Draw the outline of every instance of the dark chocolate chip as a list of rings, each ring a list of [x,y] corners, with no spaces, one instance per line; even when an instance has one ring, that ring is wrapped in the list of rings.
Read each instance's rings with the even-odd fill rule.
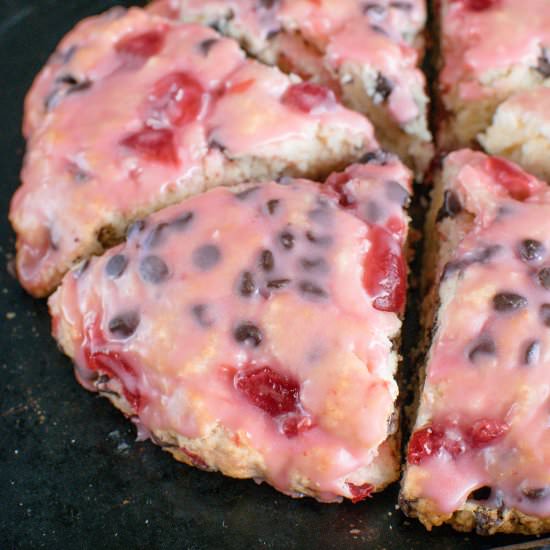
[[[153,255],[149,255],[141,260],[139,267],[139,272],[142,279],[146,282],[154,284],[160,284],[168,278],[169,274],[169,270],[167,265],[159,256]]]
[[[201,327],[206,328],[210,327],[215,323],[211,315],[209,315],[208,306],[205,304],[195,304],[191,309],[192,314],[196,321]]]
[[[518,252],[521,259],[526,262],[531,262],[540,261],[543,257],[545,253],[545,248],[543,244],[539,241],[534,239],[525,239],[520,242],[518,246]]]
[[[84,80],[82,81],[70,86],[67,91],[67,94],[70,94],[87,90],[88,89],[92,86],[92,82],[89,80]]]
[[[211,39],[206,39],[202,41],[197,44],[197,48],[202,55],[207,56],[208,56],[209,53],[211,49],[219,40],[220,39],[214,38],[209,38]]]
[[[253,294],[256,289],[256,287],[252,273],[248,271],[244,271],[241,276],[238,284],[239,292],[242,296],[249,296]]]
[[[275,263],[273,253],[269,250],[266,249],[261,252],[260,257],[260,266],[264,271],[268,272],[273,270]]]
[[[539,282],[546,290],[550,290],[550,267],[544,267],[539,271],[537,275]]]
[[[411,12],[413,7],[409,2],[397,1],[390,3],[390,7],[404,11]]]
[[[380,17],[380,16],[384,15],[386,10],[384,6],[376,3],[368,2],[370,3],[363,4],[362,9],[363,14],[368,15],[372,15]]]
[[[537,363],[540,356],[541,344],[539,340],[531,340],[526,344],[523,360],[524,365],[533,365]]]
[[[547,497],[550,493],[550,488],[546,486],[545,487],[529,488],[523,488],[521,491],[525,497],[531,500],[539,500]]]
[[[497,293],[493,298],[493,307],[496,311],[501,312],[509,312],[518,310],[526,307],[528,303],[527,299],[523,296],[515,293],[507,292],[503,292],[501,293]]]
[[[492,491],[491,487],[487,486],[483,486],[471,492],[468,497],[468,500],[484,501],[490,499]]]
[[[441,279],[443,280],[448,276],[458,271],[462,271],[471,265],[478,263],[485,264],[494,257],[496,256],[501,249],[501,245],[491,245],[479,248],[467,253],[461,258],[447,263],[444,268]]]
[[[548,53],[546,49],[542,47],[540,55],[537,62],[536,70],[545,78],[550,77],[550,61],[548,57]]]
[[[253,347],[257,347],[261,344],[263,337],[261,332],[259,328],[255,325],[249,322],[244,322],[239,324],[234,331],[234,337],[237,342],[245,344]]]
[[[278,199],[272,199],[267,202],[266,206],[269,213],[269,214],[273,215],[276,211],[278,208],[280,204],[280,200]]]
[[[65,74],[58,77],[54,80],[58,83],[66,84],[68,86],[74,86],[78,84],[79,82],[75,77],[69,74]]]
[[[389,96],[393,90],[393,86],[392,82],[379,72],[376,79],[374,94],[374,99],[378,101],[385,101]]]
[[[223,153],[227,150],[227,148],[222,142],[217,139],[213,138],[208,139],[208,144],[209,148],[218,150]]]
[[[251,195],[258,191],[259,191],[259,186],[253,186],[255,187],[250,187],[246,189],[235,194],[235,197],[240,200],[244,200],[248,199]]]
[[[295,240],[294,236],[291,232],[287,231],[283,231],[279,236],[279,240],[283,247],[288,250],[292,249],[294,246],[294,240]]]
[[[126,256],[122,254],[117,254],[109,259],[105,267],[105,272],[108,277],[112,279],[116,279],[120,277],[126,269],[128,264],[128,260]]]
[[[278,279],[274,279],[267,282],[267,287],[270,289],[278,289],[286,287],[291,281],[290,279],[286,278],[282,278]]]
[[[539,311],[540,317],[542,321],[545,326],[550,327],[550,304],[546,303],[541,305]]]
[[[385,165],[389,162],[395,159],[395,155],[379,148],[378,150],[368,152],[363,155],[359,160],[359,162],[364,164]]]
[[[318,198],[317,202],[317,206],[309,211],[308,214],[309,219],[315,222],[324,224],[328,222],[330,218],[330,210],[328,206],[328,202],[323,199]]]
[[[444,193],[443,203],[437,214],[436,221],[438,222],[448,217],[453,217],[462,211],[462,205],[458,196],[454,191],[450,190],[446,190]]]
[[[278,4],[279,0],[258,0],[258,2],[259,6],[265,9],[271,9]]]
[[[271,40],[277,36],[281,33],[281,29],[279,28],[275,28],[268,30],[266,34],[266,38],[267,40]]]
[[[127,238],[129,239],[133,237],[144,230],[146,226],[146,221],[142,219],[140,219],[135,221],[128,227],[127,232]]]
[[[127,338],[134,334],[140,322],[140,316],[138,312],[134,311],[129,311],[118,315],[110,320],[108,326],[109,331],[115,338]]]
[[[90,264],[90,259],[88,258],[81,262],[73,271],[74,277],[79,278],[86,272]]]
[[[61,52],[56,52],[56,53],[63,64],[67,63],[72,59],[78,48],[76,44],[74,44],[65,50]]]
[[[409,192],[400,184],[394,180],[388,180],[386,183],[386,195],[388,199],[400,205],[401,206],[405,206],[408,202],[410,198]]]
[[[301,293],[306,296],[317,297],[327,297],[328,295],[326,291],[315,283],[310,281],[304,280],[299,283],[298,287]]]
[[[480,356],[493,355],[496,353],[496,346],[492,338],[486,335],[479,338],[474,344],[468,353],[468,357],[471,362],[475,363]]]
[[[150,248],[153,248],[161,244],[164,239],[164,235],[166,234],[166,230],[170,227],[170,223],[163,222],[158,224],[151,230],[146,238],[145,245]]]
[[[385,36],[389,36],[386,30],[380,26],[378,25],[373,25],[375,24],[371,25],[370,26],[371,30],[377,33],[381,34]],[[377,82],[377,88],[378,86],[378,80]],[[388,82],[387,79],[386,82]]]
[[[308,230],[306,233],[306,237],[308,241],[314,244],[319,246],[324,247],[330,246],[333,240],[331,236],[327,235],[316,235],[311,231]]]
[[[170,223],[170,227],[178,231],[181,231],[186,229],[194,218],[193,212],[186,212],[169,222]]]
[[[304,270],[309,271],[313,271],[322,273],[326,273],[329,268],[327,263],[325,259],[320,257],[315,258],[300,258],[300,264]]]
[[[365,209],[365,218],[367,222],[372,223],[377,223],[381,219],[382,215],[382,210],[380,206],[377,202],[371,200],[366,202]]]
[[[192,260],[194,265],[199,269],[203,271],[206,271],[211,269],[219,263],[221,259],[221,252],[218,246],[211,244],[203,245],[195,249],[192,254]]]

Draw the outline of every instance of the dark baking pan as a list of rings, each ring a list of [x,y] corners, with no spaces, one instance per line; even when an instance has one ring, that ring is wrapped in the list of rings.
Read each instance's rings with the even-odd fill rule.
[[[291,500],[267,486],[198,471],[178,463],[149,442],[136,442],[134,427],[106,401],[83,390],[73,378],[70,362],[59,352],[49,334],[50,328],[45,301],[32,300],[19,286],[10,272],[14,240],[6,218],[10,197],[17,186],[24,145],[20,132],[23,97],[33,78],[64,33],[80,19],[110,7],[113,2],[82,0],[0,0],[0,51],[2,83],[0,90],[2,130],[0,134],[0,167],[2,179],[0,225],[0,503],[0,549],[21,548],[125,548],[239,549],[243,548],[300,549],[348,548],[391,549],[451,549],[490,548],[528,541],[524,538],[502,536],[490,538],[459,534],[445,527],[428,534],[416,521],[407,519],[396,507],[397,485],[361,504],[322,505],[311,499]],[[414,322],[409,325],[408,341],[415,341]]]

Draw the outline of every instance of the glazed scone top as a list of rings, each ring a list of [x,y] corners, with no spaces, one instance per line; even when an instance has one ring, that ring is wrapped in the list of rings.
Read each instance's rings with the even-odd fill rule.
[[[277,70],[247,59],[236,43],[203,26],[180,24],[133,7],[128,11],[117,9],[84,21],[68,34],[35,82],[27,102],[26,133],[30,136],[22,176],[23,185],[14,195],[10,217],[18,234],[18,273],[23,284],[30,289],[41,288],[49,279],[48,273],[73,254],[97,220],[98,211],[116,225],[123,216],[135,216],[137,211],[156,209],[207,165],[221,173],[224,157],[285,156],[285,143],[294,140],[314,141],[317,130],[325,124],[366,144],[375,143],[371,126],[365,117],[342,108],[331,92],[316,85],[295,83]]]
[[[347,484],[361,479],[361,468],[368,466],[389,434],[397,387],[393,378],[392,339],[398,333],[405,295],[406,270],[402,252],[408,221],[403,211],[410,189],[410,172],[393,159],[387,165],[354,165],[321,185],[303,180],[285,180],[283,184],[267,183],[236,193],[221,187],[158,212],[132,228],[126,242],[68,274],[50,302],[54,320],[54,334],[74,356],[80,381],[90,388],[100,374],[121,378],[125,395],[142,424],[152,432],[169,431],[190,438],[206,437],[218,422],[245,445],[256,450],[265,464],[267,481],[286,493],[292,493],[296,478],[310,480],[320,499],[357,498],[359,489]]]
[[[515,0],[441,0],[442,13],[441,18],[443,49],[442,55],[444,64],[439,77],[443,94],[456,94],[464,100],[473,100],[495,92],[488,83],[493,79],[499,77],[505,78],[512,69],[518,65],[528,67],[546,79],[550,76],[550,60],[547,56],[547,49],[550,45],[550,6],[546,0],[526,0],[522,2]]]
[[[445,200],[439,215],[440,224],[458,223],[459,245],[447,263],[439,266],[441,277],[440,294],[441,306],[427,364],[427,376],[416,426],[408,451],[408,470],[405,488],[406,494],[432,501],[442,513],[449,514],[462,507],[468,498],[492,508],[513,507],[527,514],[544,517],[550,514],[550,193],[547,185],[506,160],[463,149],[448,156],[444,164]]]

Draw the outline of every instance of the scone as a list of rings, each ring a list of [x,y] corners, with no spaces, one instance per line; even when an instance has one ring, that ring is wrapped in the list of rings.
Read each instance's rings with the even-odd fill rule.
[[[517,93],[502,103],[497,109],[490,125],[484,133],[479,136],[478,140],[488,153],[503,156],[517,163],[525,169],[546,181],[550,181],[550,87],[541,87]]]
[[[17,234],[17,271],[24,288],[38,297],[50,293],[73,263],[121,240],[128,225],[137,218],[210,187],[285,175],[322,177],[377,147],[369,120],[342,107],[328,88],[288,77],[280,71],[246,58],[236,43],[207,28],[180,23],[134,8],[112,10],[103,15],[85,20],[66,36],[35,82],[26,102],[25,133],[29,138],[20,187],[12,200],[10,218]]]
[[[476,136],[488,127],[499,104],[516,92],[550,83],[550,59],[547,52],[550,47],[550,6],[546,0],[437,0],[436,5],[436,16],[439,29],[440,59],[439,90],[441,106],[438,134],[439,145],[446,150],[476,145]]]
[[[179,0],[182,20],[210,25],[227,35],[237,39],[246,50],[266,63],[277,65],[285,71],[328,85],[340,96],[345,105],[367,115],[374,124],[378,138],[383,147],[400,155],[402,159],[422,173],[432,156],[431,136],[427,126],[427,112],[428,98],[425,91],[425,78],[418,66],[420,53],[411,45],[419,42],[426,16],[424,0],[416,0],[409,2],[392,2],[384,1],[367,3],[356,0],[325,0],[317,2],[306,0],[265,1],[261,0]]]
[[[550,426],[548,419],[550,386],[550,190],[547,185],[506,160],[470,150],[462,150],[448,155],[437,178],[428,228],[427,294],[424,321],[429,341],[415,427],[408,445],[407,464],[401,490],[401,506],[408,515],[418,517],[428,529],[446,522],[461,530],[475,530],[482,535],[502,532],[539,533],[550,529]]]
[[[265,481],[291,496],[311,495],[322,501],[361,500],[398,478],[400,469],[395,401],[398,390],[394,377],[398,358],[397,348],[406,288],[405,244],[408,220],[403,208],[409,199],[411,173],[391,157],[370,155],[365,165],[355,165],[329,178],[325,185],[287,178],[281,181],[210,190],[134,223],[126,242],[70,271],[49,301],[55,338],[74,362],[80,384],[109,398],[153,440],[182,461],[207,470],[219,470],[230,476]]]

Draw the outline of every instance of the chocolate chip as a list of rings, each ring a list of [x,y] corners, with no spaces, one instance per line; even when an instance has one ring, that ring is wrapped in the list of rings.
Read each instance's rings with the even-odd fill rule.
[[[375,25],[373,24],[374,25],[370,25],[371,30],[377,33],[381,34],[385,36],[389,36],[386,30],[380,26],[379,25]]]
[[[531,340],[526,344],[523,360],[524,365],[532,365],[537,363],[540,356],[541,344],[539,340]]]
[[[166,230],[170,227],[170,223],[163,222],[156,225],[150,232],[147,237],[145,241],[146,247],[153,248],[159,245],[164,239],[164,235],[166,234]]]
[[[74,44],[65,50],[61,52],[56,52],[55,55],[59,57],[60,61],[64,64],[68,63],[73,57],[76,52],[78,48],[76,44]]]
[[[541,305],[539,311],[540,317],[542,321],[545,326],[550,327],[550,304],[546,303]]]
[[[194,265],[200,270],[205,271],[212,269],[216,265],[218,264],[221,259],[221,252],[218,246],[211,244],[203,245],[195,249],[192,254],[192,260]]]
[[[68,86],[73,86],[77,85],[79,81],[73,76],[69,74],[65,74],[58,77],[54,80],[58,83],[66,84]]]
[[[268,272],[273,270],[274,266],[274,257],[271,251],[266,249],[261,252],[260,257],[260,266],[264,271]]]
[[[311,231],[308,230],[306,233],[306,237],[308,241],[314,244],[323,247],[331,246],[330,245],[332,242],[332,237],[328,235],[324,235],[320,236],[316,235]]]
[[[521,491],[525,497],[531,500],[539,500],[547,497],[550,493],[550,488],[546,486],[545,487],[529,488],[523,488]]]
[[[219,40],[220,39],[214,38],[209,38],[211,39],[206,39],[202,41],[197,44],[197,48],[201,54],[207,57],[211,49]]]
[[[295,239],[293,234],[288,231],[283,231],[279,236],[279,240],[283,247],[288,250],[292,249],[294,246],[294,241]]]
[[[534,239],[526,239],[522,240],[518,246],[518,252],[521,259],[526,262],[533,262],[542,260],[545,253],[545,248],[543,244],[539,241]]]
[[[252,273],[248,271],[242,273],[240,278],[239,285],[238,283],[239,293],[243,296],[249,296],[253,294],[256,289],[256,287]]]
[[[322,288],[316,284],[310,281],[304,280],[299,283],[298,287],[301,293],[306,296],[317,297],[327,297],[328,295],[326,291]]]
[[[266,206],[269,213],[269,214],[273,215],[276,211],[278,208],[280,204],[280,200],[278,199],[272,199],[267,202]]]
[[[450,190],[446,190],[444,193],[443,203],[437,214],[436,221],[438,222],[448,217],[453,217],[462,211],[462,205],[458,196],[454,191]]]
[[[250,187],[246,189],[235,194],[235,197],[239,200],[244,200],[248,199],[251,195],[258,191],[259,191],[259,186],[253,186],[255,187]]]
[[[145,229],[146,225],[146,221],[142,219],[141,219],[134,221],[128,228],[126,233],[127,235],[127,239],[133,238],[135,235],[141,232]]]
[[[400,184],[394,180],[388,180],[386,183],[386,195],[389,200],[398,204],[401,206],[405,206],[408,202],[410,198],[409,192]]]
[[[487,486],[483,486],[471,492],[468,497],[468,500],[484,501],[490,499],[492,491],[491,487]]]
[[[373,151],[365,153],[359,160],[359,162],[364,164],[385,165],[389,162],[395,159],[395,155],[379,148],[378,150]]]
[[[367,222],[372,223],[377,223],[381,219],[382,215],[382,210],[380,206],[377,202],[371,200],[366,202],[365,209],[365,218]]]
[[[274,279],[267,282],[267,287],[270,289],[278,289],[286,287],[291,281],[290,279],[286,278],[283,278],[279,279]]]
[[[515,311],[523,308],[527,306],[528,302],[526,298],[521,295],[514,293],[505,292],[501,293],[497,293],[493,298],[493,307],[496,311],[501,312],[506,312]]]
[[[265,9],[271,9],[278,4],[279,0],[258,0],[258,2],[259,6]]]
[[[379,4],[368,2],[370,3],[363,4],[362,9],[363,14],[368,15],[374,15],[378,17],[384,15],[386,10],[385,7]]]
[[[160,284],[168,278],[169,274],[169,270],[167,265],[159,256],[153,255],[149,255],[141,260],[139,267],[139,272],[142,279],[146,282],[154,284]]]
[[[223,153],[227,150],[227,147],[219,140],[214,138],[210,138],[209,140],[208,138],[208,144],[209,148],[218,150]]]
[[[75,268],[73,272],[74,277],[78,279],[79,278],[86,272],[89,267],[90,263],[90,259],[88,258],[83,261],[76,267]]]
[[[127,338],[134,334],[140,322],[140,316],[138,312],[134,311],[129,311],[118,315],[110,320],[108,326],[109,331],[115,338]]]
[[[92,86],[92,82],[89,80],[83,80],[85,81],[78,82],[75,84],[69,87],[68,91],[67,89],[67,94],[70,94],[87,90],[88,89]]]
[[[122,254],[117,254],[109,259],[105,267],[105,271],[107,276],[112,279],[117,279],[123,274],[126,269],[128,264],[128,260],[126,256]]]
[[[546,49],[542,47],[540,55],[537,62],[536,70],[545,78],[550,77],[550,61],[548,57],[548,53]]]
[[[271,40],[280,34],[281,30],[280,28],[275,28],[268,30],[266,34],[266,40]]]
[[[186,212],[169,222],[170,227],[178,231],[182,231],[186,229],[190,224],[194,217],[193,212],[188,211],[190,212]]]
[[[393,86],[392,82],[380,73],[377,74],[374,92],[374,101],[385,101],[389,96],[393,90]],[[377,30],[373,26],[372,29]],[[383,29],[379,29],[385,33]]]
[[[550,267],[544,267],[539,271],[537,275],[539,282],[546,290],[550,290]]]
[[[496,352],[496,346],[492,338],[488,336],[483,336],[478,339],[469,352],[468,355],[469,360],[474,363],[482,356],[489,355],[494,355]]]
[[[244,322],[239,324],[234,331],[234,337],[237,342],[245,344],[253,347],[257,347],[261,344],[263,337],[261,332],[259,328],[255,325],[249,322]]]
[[[501,249],[501,245],[490,245],[485,247],[481,247],[467,253],[461,258],[447,263],[444,268],[441,278],[444,279],[457,271],[462,271],[471,265],[476,263],[485,264],[490,260],[496,256]]]
[[[325,259],[320,257],[315,258],[301,258],[300,263],[303,269],[307,271],[313,271],[317,272],[326,273],[329,268],[327,263]]]
[[[214,321],[210,314],[209,316],[208,307],[206,304],[197,304],[192,306],[191,310],[192,314],[196,321],[200,326],[204,328],[210,328],[214,323]]]

